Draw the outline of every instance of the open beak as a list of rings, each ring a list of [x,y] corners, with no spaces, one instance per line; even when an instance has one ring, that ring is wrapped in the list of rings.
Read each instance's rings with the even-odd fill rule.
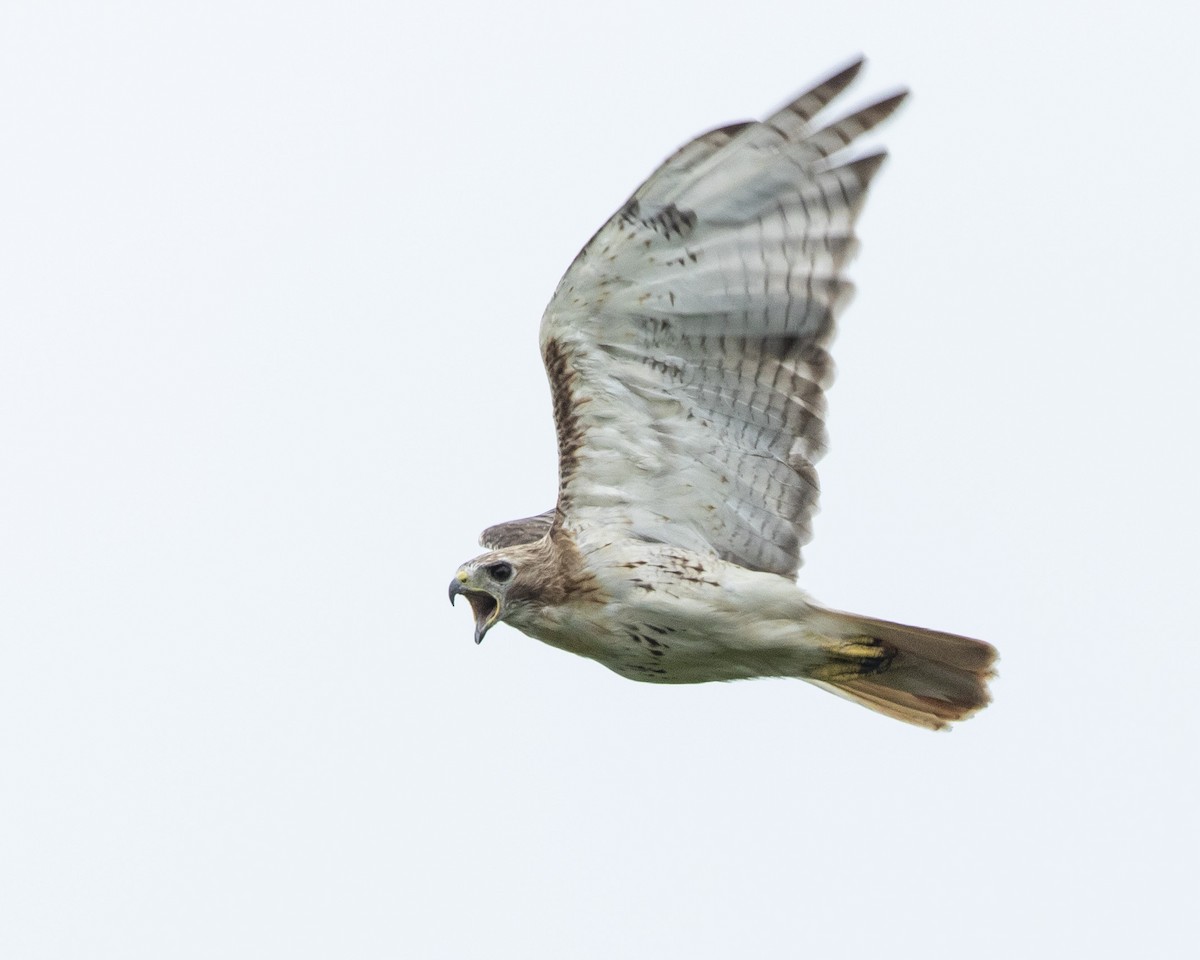
[[[497,620],[499,615],[499,601],[489,593],[465,588],[465,574],[459,574],[451,583],[449,589],[449,599],[453,606],[457,595],[466,596],[472,608],[475,622],[474,638],[477,645],[481,643],[486,633]]]

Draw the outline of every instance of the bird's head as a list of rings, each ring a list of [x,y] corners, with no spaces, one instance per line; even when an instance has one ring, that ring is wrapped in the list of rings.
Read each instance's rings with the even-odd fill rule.
[[[480,643],[487,632],[495,623],[505,618],[513,606],[513,599],[510,594],[519,573],[519,559],[502,551],[485,554],[461,566],[449,586],[449,597],[452,605],[458,595],[466,596],[471,606],[475,621],[475,643]]]

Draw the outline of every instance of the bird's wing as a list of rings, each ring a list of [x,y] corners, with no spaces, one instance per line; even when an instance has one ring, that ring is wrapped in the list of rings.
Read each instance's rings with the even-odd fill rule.
[[[552,509],[539,515],[494,525],[485,529],[479,537],[480,545],[490,550],[497,550],[512,546],[533,542],[540,539],[548,533],[552,525],[555,513]]]
[[[855,246],[854,223],[885,153],[848,157],[848,146],[894,111],[907,94],[900,92],[824,126],[813,119],[859,73],[860,60],[806,92],[766,120],[716,129],[689,143],[665,162],[594,236],[564,275],[543,317],[539,340],[552,389],[560,458],[560,488],[555,522],[573,534],[592,529],[709,552],[748,568],[795,575],[818,497],[815,463],[825,448],[824,393],[833,372],[827,350],[836,316],[852,292],[841,268]]]

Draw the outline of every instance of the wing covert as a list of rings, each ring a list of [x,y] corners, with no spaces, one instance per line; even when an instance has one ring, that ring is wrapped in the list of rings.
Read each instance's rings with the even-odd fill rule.
[[[480,545],[490,550],[499,550],[504,548],[533,542],[540,539],[549,532],[556,512],[552,509],[539,515],[506,522],[488,527],[479,536]]]

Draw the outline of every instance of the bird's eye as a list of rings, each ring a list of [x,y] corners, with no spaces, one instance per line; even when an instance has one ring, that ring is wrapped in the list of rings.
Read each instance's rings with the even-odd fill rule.
[[[487,569],[489,574],[496,582],[503,583],[511,579],[513,572],[511,564],[502,561],[490,565]]]

